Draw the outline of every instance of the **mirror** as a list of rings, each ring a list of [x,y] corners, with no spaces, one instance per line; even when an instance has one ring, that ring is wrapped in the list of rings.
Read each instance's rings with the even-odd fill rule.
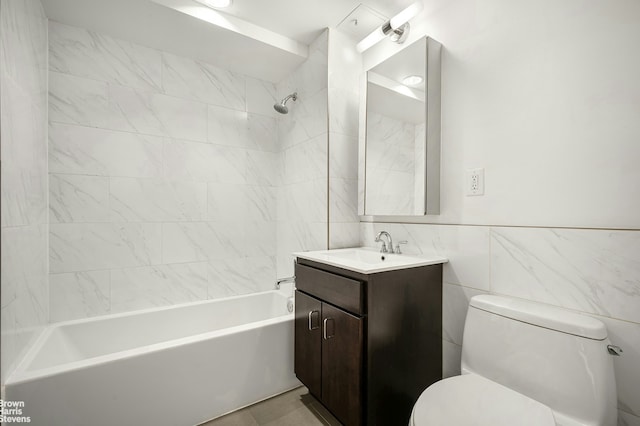
[[[424,36],[367,71],[366,76],[366,91],[365,132],[364,143],[361,142],[360,164],[361,192],[359,209],[361,214],[375,216],[402,216],[439,214],[440,156],[440,43]]]

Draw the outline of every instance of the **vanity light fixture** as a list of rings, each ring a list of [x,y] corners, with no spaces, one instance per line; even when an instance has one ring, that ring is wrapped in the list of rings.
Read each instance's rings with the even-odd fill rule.
[[[384,23],[357,44],[358,51],[362,52],[368,49],[386,37],[388,37],[393,41],[400,44],[404,42],[408,36],[410,27],[409,20],[416,16],[423,9],[423,4],[420,0],[415,2]]]
[[[195,1],[208,7],[217,9],[226,8],[230,6],[232,2],[232,0],[195,0]]]
[[[406,86],[414,87],[419,85],[420,84],[424,81],[423,77],[416,75],[409,75],[402,80],[402,83]]]

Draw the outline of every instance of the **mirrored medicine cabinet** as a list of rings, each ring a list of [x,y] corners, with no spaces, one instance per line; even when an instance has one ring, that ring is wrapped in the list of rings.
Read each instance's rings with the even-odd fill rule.
[[[440,100],[441,96],[440,73],[441,44],[427,36],[417,40],[366,71],[366,99],[361,106],[361,130],[359,160],[359,214],[369,216],[417,216],[440,214]]]

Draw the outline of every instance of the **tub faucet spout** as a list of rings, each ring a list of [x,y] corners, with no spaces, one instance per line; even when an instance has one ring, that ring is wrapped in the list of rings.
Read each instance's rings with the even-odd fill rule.
[[[276,290],[279,290],[280,288],[281,283],[290,282],[294,282],[295,284],[295,275],[289,277],[277,279],[275,286]]]

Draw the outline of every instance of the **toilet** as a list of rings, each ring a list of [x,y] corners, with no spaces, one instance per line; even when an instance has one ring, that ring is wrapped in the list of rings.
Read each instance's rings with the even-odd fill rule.
[[[532,302],[493,295],[480,295],[470,300],[464,331],[461,366],[462,375],[445,379],[433,384],[420,395],[412,411],[410,426],[467,426],[471,425],[512,426],[615,426],[617,419],[617,399],[612,357],[608,350],[609,341],[605,325],[595,318]]]

